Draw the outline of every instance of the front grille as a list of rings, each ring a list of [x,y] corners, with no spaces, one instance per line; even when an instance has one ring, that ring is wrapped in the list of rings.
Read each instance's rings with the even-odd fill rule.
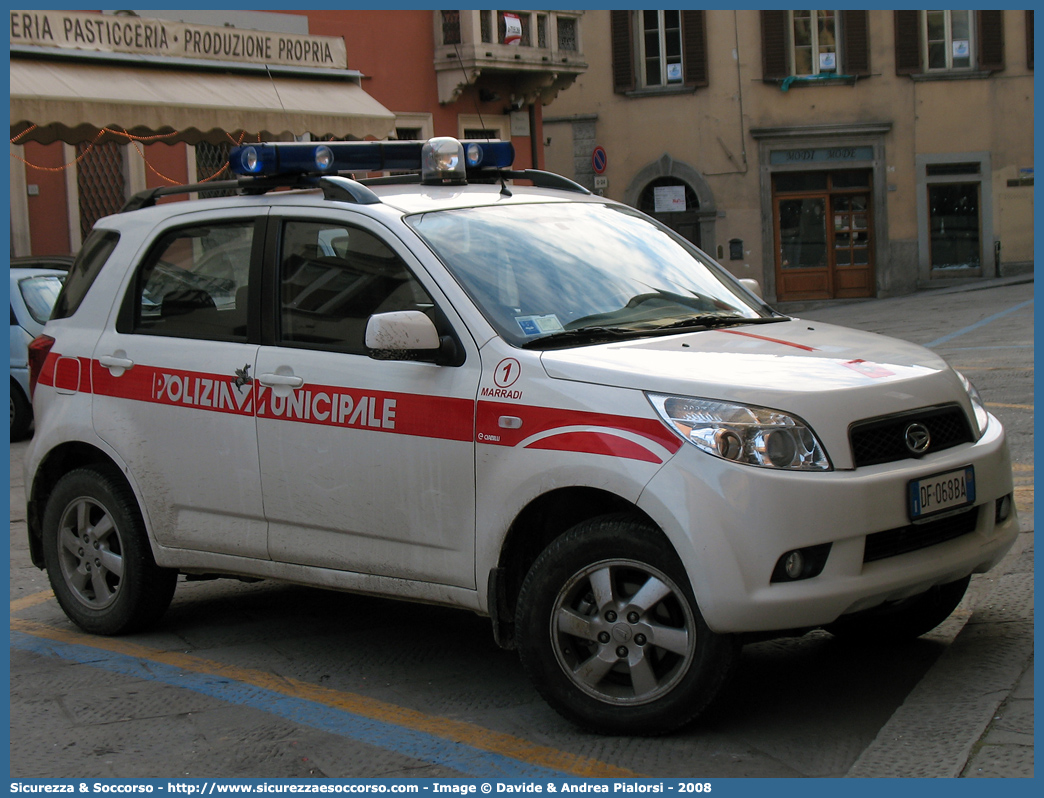
[[[919,524],[915,524],[871,534],[866,537],[863,562],[867,563],[915,551],[958,538],[975,530],[978,524],[979,508],[975,507],[958,514]]]
[[[957,404],[937,407],[925,408],[901,414],[858,422],[850,428],[850,438],[855,466],[859,467],[896,461],[916,457],[906,446],[906,430],[913,423],[923,424],[928,430],[932,439],[926,453],[932,453],[973,441],[972,432],[964,411]]]

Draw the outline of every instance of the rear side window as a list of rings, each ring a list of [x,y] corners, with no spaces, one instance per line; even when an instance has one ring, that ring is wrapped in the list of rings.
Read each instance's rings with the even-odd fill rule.
[[[36,322],[43,324],[50,318],[57,297],[60,293],[62,286],[62,278],[58,276],[46,275],[37,275],[19,281],[18,287],[26,308]]]
[[[242,342],[247,340],[247,313],[251,255],[254,236],[253,219],[234,223],[212,224],[182,228],[168,232],[156,242],[140,268],[133,292],[133,309],[131,329],[123,330],[124,324],[117,325],[122,331],[175,337]]]
[[[104,231],[95,229],[89,234],[69,271],[62,290],[57,299],[51,318],[56,319],[68,318],[75,313],[89,289],[107,261],[119,240],[119,234],[112,231]]]

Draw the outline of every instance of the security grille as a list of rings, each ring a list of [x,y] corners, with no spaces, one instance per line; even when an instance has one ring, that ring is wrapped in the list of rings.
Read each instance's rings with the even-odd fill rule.
[[[564,51],[575,51],[578,49],[577,42],[577,20],[573,18],[559,16],[557,20],[558,40],[558,49]]]
[[[963,410],[954,404],[940,407],[925,408],[902,414],[859,422],[850,428],[850,440],[856,467],[892,462],[915,457],[906,444],[906,430],[911,424],[920,423],[928,429],[931,439],[927,454],[954,447],[962,443],[972,442],[972,432]]]
[[[442,18],[443,45],[461,44],[460,10],[444,10],[441,12]]]
[[[98,219],[118,212],[126,200],[124,148],[115,142],[100,144],[80,143],[77,147],[77,182],[81,240],[85,239]]]
[[[226,167],[232,146],[229,142],[216,145],[205,142],[201,142],[195,146],[197,181],[203,181],[215,176]],[[202,190],[198,192],[199,198],[208,198],[233,196],[236,192],[228,190]],[[222,179],[222,177],[231,177],[230,173],[215,179]]]

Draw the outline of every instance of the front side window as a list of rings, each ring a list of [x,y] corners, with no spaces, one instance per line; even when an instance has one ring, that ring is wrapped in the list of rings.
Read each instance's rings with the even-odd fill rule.
[[[790,10],[791,56],[792,74],[802,76],[837,73],[839,61],[838,42],[838,13],[834,11],[812,10]]]
[[[434,303],[403,261],[384,241],[366,230],[332,222],[292,220],[283,224],[280,263],[280,342],[289,345],[299,345],[363,355],[369,352],[364,343],[366,325],[370,316],[376,313],[418,309],[434,319]]]
[[[973,49],[971,11],[967,10],[924,11],[923,46],[928,70],[946,70],[969,69],[973,66],[972,59]]]
[[[573,341],[566,333],[605,333],[641,336],[689,326],[713,325],[731,320],[763,318],[767,314],[723,275],[719,268],[691,246],[636,210],[597,203],[543,203],[429,212],[407,218],[408,223],[432,248],[494,327],[508,341],[520,347],[555,335],[554,341]]]
[[[246,342],[247,338],[247,301],[254,222],[246,219],[242,222],[193,226],[167,232],[153,245],[139,272],[135,289],[132,328],[135,333],[199,339]]]

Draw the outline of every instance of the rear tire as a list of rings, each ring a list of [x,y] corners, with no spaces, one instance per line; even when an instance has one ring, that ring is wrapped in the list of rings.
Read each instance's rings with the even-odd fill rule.
[[[12,379],[10,385],[10,441],[20,441],[27,437],[33,417],[31,404],[19,385]]]
[[[935,587],[924,593],[892,605],[842,618],[824,627],[830,633],[845,640],[875,642],[901,642],[914,639],[932,630],[950,616],[962,600],[970,581],[969,576],[958,581]]]
[[[157,621],[171,603],[178,572],[160,568],[155,564],[140,511],[131,490],[119,475],[106,468],[86,467],[69,472],[57,482],[46,504],[43,521],[43,552],[48,577],[60,605],[70,619],[87,632],[105,635],[123,634],[139,630]]]
[[[733,638],[712,633],[703,619],[693,595],[686,572],[675,552],[657,530],[630,516],[608,516],[581,523],[553,542],[535,561],[520,590],[516,620],[516,636],[522,663],[537,691],[565,718],[591,731],[604,734],[661,735],[682,727],[707,708],[728,680],[739,650]]]

